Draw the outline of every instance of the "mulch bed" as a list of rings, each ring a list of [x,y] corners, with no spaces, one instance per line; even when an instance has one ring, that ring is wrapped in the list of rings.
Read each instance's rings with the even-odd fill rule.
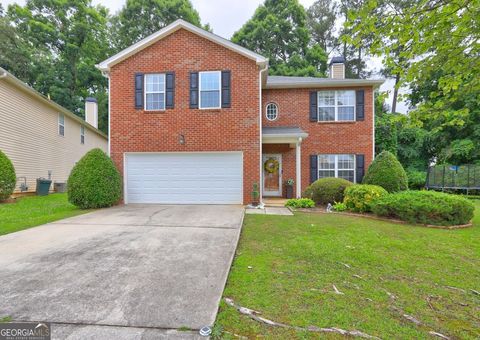
[[[417,224],[395,219],[383,218],[372,214],[362,213],[340,212],[333,211],[331,212],[327,212],[325,207],[316,207],[314,208],[303,208],[295,209],[294,211],[310,213],[333,214],[355,217],[361,217],[376,220],[406,225],[410,225],[430,228],[441,229],[462,229],[472,227],[474,223],[470,223],[461,225],[454,225],[446,226],[426,224]]]

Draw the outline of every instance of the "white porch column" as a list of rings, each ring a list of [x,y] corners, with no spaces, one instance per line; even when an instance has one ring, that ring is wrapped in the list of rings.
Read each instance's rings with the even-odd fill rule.
[[[301,198],[301,146],[302,138],[298,138],[298,140],[296,144],[296,198]]]

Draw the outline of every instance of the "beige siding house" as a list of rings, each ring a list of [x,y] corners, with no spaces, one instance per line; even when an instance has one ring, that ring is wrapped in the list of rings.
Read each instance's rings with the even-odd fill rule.
[[[87,113],[86,112],[87,122],[39,93],[0,67],[0,149],[10,158],[14,165],[17,177],[17,184],[15,192],[25,191],[22,184],[26,183],[29,192],[36,191],[36,178],[51,178],[52,182],[62,183],[67,181],[70,172],[75,163],[87,152],[93,148],[100,148],[107,153],[108,137],[96,128],[98,119],[96,102],[92,100],[86,105]]]

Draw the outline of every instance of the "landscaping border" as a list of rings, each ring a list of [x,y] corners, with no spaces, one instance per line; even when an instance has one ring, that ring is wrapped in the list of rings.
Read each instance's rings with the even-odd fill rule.
[[[446,226],[426,224],[411,223],[409,222],[396,219],[392,219],[379,217],[372,214],[367,214],[344,212],[338,212],[334,211],[330,212],[325,212],[326,208],[314,207],[316,208],[306,208],[292,209],[292,211],[304,212],[311,213],[334,214],[353,217],[361,217],[376,220],[395,223],[399,224],[430,228],[437,229],[463,229],[468,228],[473,226],[473,223],[471,222],[467,224],[459,225],[454,225]]]

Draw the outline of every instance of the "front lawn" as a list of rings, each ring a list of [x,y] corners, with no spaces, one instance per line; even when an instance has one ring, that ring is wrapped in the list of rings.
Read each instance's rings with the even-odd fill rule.
[[[453,338],[474,339],[480,337],[480,268],[480,202],[476,201],[474,227],[460,230],[442,230],[396,224],[364,218],[326,214],[297,213],[293,216],[246,215],[240,242],[223,296],[233,299],[236,304],[261,312],[261,317],[293,326],[336,327],[347,330],[357,330],[382,338],[427,338],[431,330]],[[215,328],[216,333],[223,330],[221,338],[230,338],[234,334],[251,338],[259,336],[273,339],[306,338],[338,338],[339,335],[305,332],[264,325],[241,314],[222,300]],[[412,317],[422,325],[415,324],[409,317]],[[333,285],[342,293],[336,295]]]
[[[69,203],[67,199],[67,194],[51,194],[47,196],[32,196],[20,198],[16,203],[10,203],[0,204],[0,235],[6,234],[35,226],[88,212],[90,210],[81,210]]]

